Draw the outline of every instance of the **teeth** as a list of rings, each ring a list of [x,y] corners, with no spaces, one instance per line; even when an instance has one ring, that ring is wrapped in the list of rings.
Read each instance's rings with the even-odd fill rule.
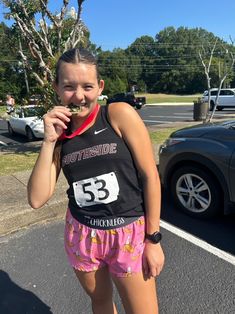
[[[82,104],[74,104],[72,103],[68,105],[68,107],[72,113],[75,113],[83,111],[82,110]]]

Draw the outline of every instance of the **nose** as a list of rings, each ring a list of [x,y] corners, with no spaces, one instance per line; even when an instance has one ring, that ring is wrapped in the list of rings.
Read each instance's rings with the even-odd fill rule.
[[[77,88],[74,92],[73,96],[73,100],[75,100],[80,103],[81,102],[84,100],[84,96],[83,92],[81,88]]]

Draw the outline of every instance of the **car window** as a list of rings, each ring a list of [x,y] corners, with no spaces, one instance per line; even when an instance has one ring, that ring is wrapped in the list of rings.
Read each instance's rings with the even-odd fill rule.
[[[226,95],[226,91],[225,90],[221,90],[220,92],[220,96],[222,96]]]
[[[33,107],[31,108],[24,108],[24,117],[32,117],[37,116],[41,117],[45,112],[44,108],[42,107]]]
[[[230,90],[225,90],[224,93],[225,91],[224,95],[228,95],[229,96],[234,95],[234,92]]]

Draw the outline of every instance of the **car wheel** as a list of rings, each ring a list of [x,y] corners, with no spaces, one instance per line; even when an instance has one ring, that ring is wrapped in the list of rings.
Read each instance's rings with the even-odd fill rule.
[[[34,134],[30,127],[28,125],[26,128],[26,136],[28,140],[29,141],[33,141],[35,138]]]
[[[212,101],[210,102],[210,106],[209,110],[212,111],[213,111],[213,110],[215,106],[215,105],[214,101]]]
[[[8,123],[8,132],[11,136],[15,134],[15,133],[11,126],[9,122]]]
[[[214,216],[219,213],[221,207],[221,191],[219,186],[216,182],[214,178],[208,173],[195,166],[186,166],[188,167],[183,167],[175,171],[173,174],[171,182],[171,190],[176,204],[181,210],[190,215],[196,217],[206,218]]]
[[[136,105],[136,109],[141,109],[142,107],[142,105]]]

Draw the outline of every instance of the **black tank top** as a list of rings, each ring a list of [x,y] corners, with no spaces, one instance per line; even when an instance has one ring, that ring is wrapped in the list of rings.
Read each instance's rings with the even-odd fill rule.
[[[140,216],[144,215],[143,195],[139,178],[130,150],[124,141],[114,130],[108,120],[108,105],[101,107],[97,116],[96,121],[93,126],[83,133],[70,139],[67,139],[62,142],[61,157],[62,168],[69,185],[67,192],[69,200],[68,206],[73,216],[80,215],[94,217],[127,217]]]

